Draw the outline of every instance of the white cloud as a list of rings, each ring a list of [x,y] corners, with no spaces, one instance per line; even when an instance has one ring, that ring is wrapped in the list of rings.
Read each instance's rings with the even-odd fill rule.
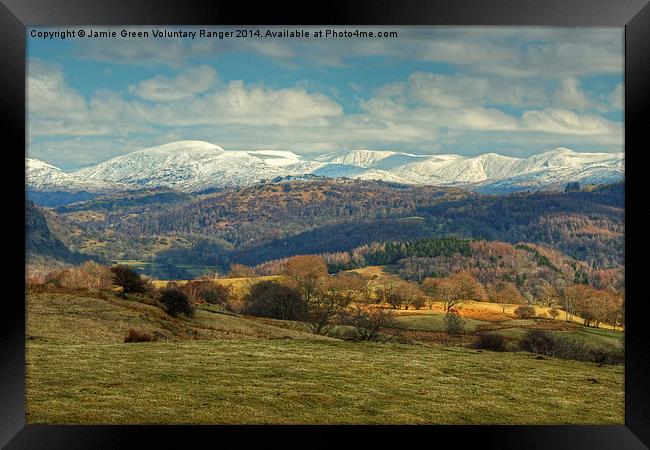
[[[549,108],[544,110],[525,111],[522,116],[522,125],[524,129],[540,131],[551,133],[582,135],[605,135],[615,133],[622,128],[621,125],[607,120],[600,116],[587,114],[583,115],[567,110]]]
[[[307,61],[310,65],[343,67],[353,58],[381,56],[396,59],[446,63],[459,66],[472,73],[516,77],[548,78],[561,77],[575,77],[596,73],[621,73],[623,69],[623,29],[603,28],[475,27],[434,27],[332,27],[337,30],[348,29],[359,29],[363,31],[398,31],[399,39],[289,39],[271,40],[258,38],[213,40],[198,38],[194,40],[168,39],[144,39],[90,40],[74,41],[79,55],[86,59],[123,64],[162,65],[177,68],[200,58],[214,58],[226,53],[241,52],[268,57],[283,65],[295,64],[299,61]],[[215,30],[232,30],[232,27],[210,27]],[[313,31],[324,27],[300,27]],[[182,27],[187,30],[199,28]],[[149,29],[140,27],[131,29]]]
[[[173,101],[191,97],[199,93],[204,92],[211,88],[217,79],[217,72],[211,67],[206,65],[202,65],[184,70],[176,76],[172,78],[160,75],[150,79],[142,81],[135,85],[130,85],[127,90],[132,94],[145,100],[156,101]]]
[[[68,119],[83,119],[86,112],[86,103],[84,98],[66,84],[62,70],[58,66],[44,62],[38,59],[30,58],[28,62],[26,92],[29,112],[35,114],[55,114],[59,120]]]
[[[615,87],[610,96],[610,103],[612,108],[617,110],[623,109],[624,103],[624,87],[623,83],[618,83]]]
[[[129,96],[120,91],[100,90],[84,97],[67,83],[60,68],[36,60],[29,63],[28,94],[30,146],[38,154],[56,151],[61,153],[60,159],[69,167],[78,152],[78,163],[91,163],[101,159],[135,149],[179,139],[204,139],[229,148],[272,148],[289,149],[302,154],[346,148],[393,148],[411,151],[447,151],[451,148],[465,151],[464,144],[483,152],[495,146],[507,147],[508,142],[519,147],[585,146],[613,149],[622,146],[622,123],[610,121],[595,113],[611,97],[613,108],[622,96],[622,85],[596,101],[582,89],[579,77],[571,76],[555,79],[536,78],[514,79],[510,77],[461,73],[443,75],[417,71],[400,81],[388,83],[354,104],[354,113],[346,112],[334,98],[339,98],[336,90],[325,84],[301,80],[291,87],[277,88],[240,81],[222,82],[212,67],[205,65],[186,68],[173,75],[159,75],[128,86]],[[48,136],[81,136],[78,140],[47,141]],[[365,86],[359,91],[370,92]]]
[[[111,135],[122,136],[140,132],[153,132],[162,128],[214,125],[219,126],[255,126],[259,127],[280,126],[298,127],[311,126],[327,126],[328,119],[343,115],[341,106],[323,93],[311,93],[302,88],[274,89],[262,86],[246,85],[241,81],[232,81],[228,84],[214,85],[216,73],[207,67],[200,67],[184,71],[174,77],[155,77],[131,86],[129,91],[139,99],[128,100],[117,92],[107,90],[95,91],[88,101],[67,85],[60,70],[38,67],[28,81],[29,89],[29,131],[32,136],[56,135],[85,136]]]
[[[573,77],[561,79],[559,88],[555,92],[555,102],[564,107],[582,109],[594,106],[594,104],[587,96],[581,88],[579,80]]]

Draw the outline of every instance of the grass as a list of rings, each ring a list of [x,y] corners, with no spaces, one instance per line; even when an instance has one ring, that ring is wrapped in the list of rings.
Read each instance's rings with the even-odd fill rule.
[[[624,419],[623,367],[540,357],[527,353],[498,353],[458,347],[388,343],[355,343],[314,335],[278,322],[200,310],[191,318],[172,318],[155,306],[106,294],[104,299],[91,294],[50,292],[28,292],[26,349],[27,423],[108,424],[182,423],[213,424],[226,423],[329,424],[622,424]],[[402,311],[398,321],[437,321],[435,311]],[[123,343],[129,329],[165,338],[155,342]],[[573,330],[598,339],[611,339],[611,330]]]
[[[460,348],[325,341],[285,340],[277,341],[223,340],[162,343],[61,345],[49,343],[27,342],[27,423],[109,424],[180,423],[215,424],[222,423],[335,424],[397,423],[410,424],[623,424],[623,368],[548,358],[541,361],[531,354],[481,352]]]
[[[432,312],[429,314],[400,314],[396,319],[396,320],[400,327],[407,329],[431,331],[445,331],[444,316],[446,315]],[[488,324],[488,322],[476,320],[468,318],[463,318],[463,332],[471,332],[476,331],[477,327]]]
[[[575,322],[567,323],[558,319],[552,320],[549,316],[544,319],[518,319],[514,317],[514,313],[503,315],[502,308],[499,315],[495,313],[495,306],[503,306],[482,302],[462,302],[458,310],[463,320],[463,329],[464,333],[485,332],[501,335],[512,341],[512,346],[522,339],[529,329],[539,329],[544,330],[554,335],[575,338],[583,341],[593,348],[622,348],[623,340],[623,332],[609,329],[585,327]],[[445,330],[444,318],[445,314],[442,310],[442,305],[436,304],[433,309],[407,310],[397,310],[397,322],[402,329],[441,332]],[[481,318],[486,320],[477,320]]]
[[[157,335],[170,340],[251,339],[282,339],[286,338],[323,339],[327,338],[296,330],[278,327],[242,317],[223,314],[197,309],[194,317],[188,318],[181,316],[174,319],[157,307],[132,300],[126,300],[111,296],[106,299],[96,298],[89,295],[69,294],[45,292],[27,295],[27,337],[30,341],[41,342],[55,342],[73,344],[91,342],[105,344],[122,342],[130,329]]]

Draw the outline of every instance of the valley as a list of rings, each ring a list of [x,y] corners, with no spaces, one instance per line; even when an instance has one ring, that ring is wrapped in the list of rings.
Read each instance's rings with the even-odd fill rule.
[[[26,216],[27,248],[27,418],[30,423],[302,424],[306,423],[389,424],[618,424],[623,422],[623,331],[625,326],[624,181],[617,181],[615,155],[575,154],[564,149],[522,160],[494,155],[467,158],[454,155],[426,156],[389,152],[355,151],[323,155],[312,160],[282,151],[227,151],[208,143],[186,141],[137,152],[69,174],[37,161],[28,161]]]

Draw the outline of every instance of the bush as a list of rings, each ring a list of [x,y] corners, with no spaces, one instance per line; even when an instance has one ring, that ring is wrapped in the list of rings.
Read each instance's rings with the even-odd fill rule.
[[[554,320],[560,313],[560,311],[559,310],[555,308],[551,308],[548,312],[548,313]]]
[[[520,349],[534,353],[538,353],[550,356],[555,356],[555,343],[551,335],[545,332],[537,330],[530,330],[523,337],[519,344]]]
[[[124,340],[125,343],[138,342],[150,342],[156,340],[155,337],[147,333],[138,331],[134,329],[130,329],[127,335]]]
[[[344,323],[354,327],[356,332],[357,339],[368,341],[375,341],[382,340],[384,336],[383,332],[387,329],[396,327],[395,314],[392,310],[381,308],[376,308],[365,305],[356,305],[351,311],[347,313],[344,319]]]
[[[500,335],[494,334],[481,334],[478,338],[474,345],[475,348],[484,349],[494,351],[506,351],[506,341],[504,337]]]
[[[182,313],[189,317],[194,314],[193,308],[189,301],[188,297],[182,290],[175,288],[167,288],[161,291],[159,300],[163,306],[164,310],[170,315],[174,317]]]
[[[444,320],[445,328],[448,334],[454,335],[462,333],[463,329],[464,321],[458,314],[459,313],[453,310],[449,310],[446,314]]]
[[[28,282],[47,285],[72,290],[81,290],[98,292],[104,290],[110,290],[112,287],[112,274],[109,268],[95,262],[87,261],[80,265],[50,271],[46,274],[41,274],[37,277],[29,278]]]
[[[289,286],[272,281],[263,281],[253,284],[250,291],[244,298],[244,304],[243,313],[251,315],[284,320],[300,320],[305,317],[306,309],[306,303],[303,299],[299,291]]]
[[[536,313],[535,307],[524,305],[520,306],[518,306],[514,311],[514,313],[517,318],[524,319],[529,319],[534,317]]]
[[[547,333],[533,330],[526,333],[520,344],[520,349],[527,351],[565,359],[571,359],[581,361],[594,362],[600,364],[619,364],[624,363],[624,352],[621,350],[589,346],[585,341],[573,338],[561,337],[554,337]]]
[[[195,302],[205,302],[212,304],[226,305],[230,301],[232,291],[230,287],[212,282],[213,281],[195,280],[184,284],[181,289]]]
[[[425,296],[421,295],[416,295],[412,297],[408,303],[411,307],[412,305],[414,309],[418,310],[425,306],[426,304],[427,299]]]
[[[110,268],[113,275],[112,283],[122,288],[122,294],[131,293],[144,293],[148,291],[150,287],[146,280],[141,277],[136,271],[125,265],[118,265]]]

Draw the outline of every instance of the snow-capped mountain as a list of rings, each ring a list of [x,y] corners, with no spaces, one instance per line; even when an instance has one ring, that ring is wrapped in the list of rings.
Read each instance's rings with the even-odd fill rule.
[[[388,157],[395,155],[395,152],[385,151],[361,150],[353,150],[351,151],[345,151],[326,154],[316,158],[317,161],[355,166],[368,168],[379,161]]]
[[[563,187],[567,182],[598,183],[618,181],[624,178],[624,156],[620,153],[580,153],[562,147],[526,158],[517,158],[488,153],[473,157],[454,155],[422,155],[389,151],[353,150],[326,154],[310,159],[289,151],[275,150],[225,150],[217,145],[201,141],[180,141],[133,152],[69,174],[38,160],[28,160],[28,184],[42,190],[63,186],[67,183],[72,187],[85,186],[104,189],[108,186],[153,187],[166,187],[192,192],[214,188],[244,186],[265,180],[318,177],[374,179],[407,184],[428,184],[466,186],[477,191],[493,193]]]
[[[56,167],[39,160],[35,159],[26,158],[25,162],[26,170],[26,184],[29,189],[37,191],[56,191],[79,192],[83,191],[92,192],[106,192],[111,190],[128,188],[128,186],[122,185],[115,185],[101,180],[84,178],[85,177],[67,173]]]
[[[263,151],[257,152],[235,151],[227,151],[216,145],[200,141],[180,141],[141,150],[111,159],[97,165],[78,170],[75,175],[97,180],[122,183],[138,187],[168,187],[190,192],[217,187],[227,187],[251,184],[261,180],[286,175],[283,166],[294,164],[300,157],[290,152],[281,152]]]

